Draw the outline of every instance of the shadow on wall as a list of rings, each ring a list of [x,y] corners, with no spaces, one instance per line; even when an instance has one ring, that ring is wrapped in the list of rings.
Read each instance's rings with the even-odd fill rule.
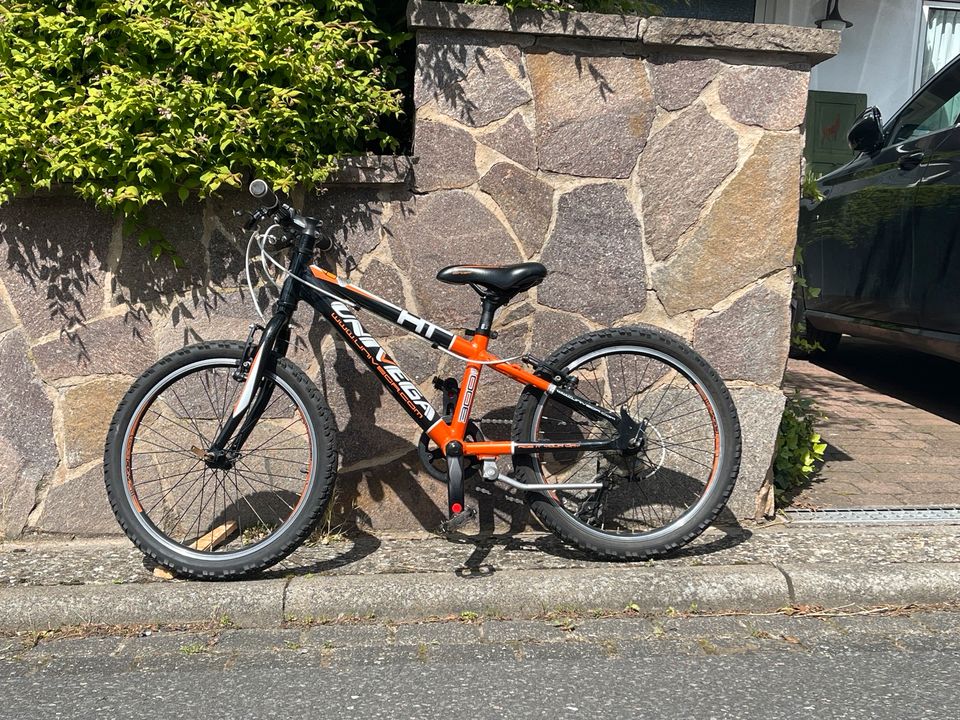
[[[402,527],[404,517],[411,515],[422,529],[434,532],[446,518],[446,486],[425,472],[410,438],[416,434],[416,425],[374,375],[358,361],[350,349],[340,344],[325,353],[317,381],[338,422],[341,466],[348,468],[363,464],[372,466],[340,473],[331,519],[334,524],[352,528],[377,530],[386,527]],[[497,490],[491,491],[485,484],[467,482],[467,491],[478,510],[481,533],[520,532],[530,527],[529,511],[523,503]],[[489,413],[485,417],[513,417],[511,407]],[[499,432],[509,434],[509,425],[495,425]],[[438,397],[429,398],[436,408],[442,407]],[[429,387],[429,381],[420,384],[424,388]]]
[[[258,320],[244,286],[244,254],[248,235],[242,227],[254,200],[236,190],[204,203],[194,201],[146,210],[141,227],[157,228],[173,245],[180,260],[179,268],[169,256],[158,257],[137,242],[137,230],[122,237],[119,220],[64,192],[15,199],[0,209],[0,229],[5,251],[0,257],[0,276],[32,346],[54,344],[60,365],[73,365],[73,373],[63,367],[57,376],[97,373],[137,373],[173,347],[222,337],[214,319],[225,311],[238,319]],[[329,232],[348,246],[349,255],[339,258],[347,269],[355,268],[361,257],[377,245],[382,207],[375,190],[334,188],[321,197],[310,199],[311,210],[320,216]],[[104,343],[136,352],[142,362],[112,364],[105,356]],[[170,326],[170,337],[155,347],[157,325]],[[260,289],[261,306],[268,309],[271,301],[266,290]],[[239,289],[239,301],[228,296]],[[242,330],[233,339],[245,339]]]

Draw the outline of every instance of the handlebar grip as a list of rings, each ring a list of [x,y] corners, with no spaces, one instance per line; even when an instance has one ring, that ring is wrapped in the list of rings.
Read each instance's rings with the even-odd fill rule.
[[[263,179],[254,179],[250,184],[248,189],[252,196],[257,199],[263,199],[271,191],[268,185]]]

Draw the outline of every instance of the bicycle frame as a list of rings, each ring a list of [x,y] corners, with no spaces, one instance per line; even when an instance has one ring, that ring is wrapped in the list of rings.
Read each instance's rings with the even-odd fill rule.
[[[236,371],[247,376],[233,411],[205,455],[214,463],[241,453],[243,445],[273,395],[273,383],[266,378],[272,358],[287,353],[292,315],[301,300],[310,304],[330,322],[429,438],[441,448],[448,461],[448,506],[452,519],[463,511],[463,457],[475,458],[484,463],[484,479],[502,481],[518,489],[551,492],[562,486],[568,489],[602,489],[602,482],[538,484],[525,484],[499,472],[491,461],[502,455],[519,455],[559,449],[603,451],[625,450],[636,446],[644,427],[630,419],[622,409],[619,416],[558,385],[564,378],[560,374],[551,381],[487,351],[490,332],[479,327],[470,341],[347,282],[322,268],[306,263],[311,240],[304,237],[294,254],[274,312],[261,337],[252,358],[245,357]],[[466,440],[466,433],[483,366],[488,366],[521,384],[548,394],[559,402],[593,420],[605,419],[617,429],[617,437],[569,442],[533,442]],[[374,337],[368,333],[352,309],[363,308],[463,360],[466,365],[450,422],[443,418]],[[485,303],[483,317],[493,318]],[[247,352],[253,348],[252,330]]]
[[[303,278],[313,286],[315,292],[303,291],[303,299],[325,316],[413,419],[441,449],[454,441],[462,445],[463,454],[485,460],[504,455],[527,454],[564,448],[587,450],[612,450],[617,448],[617,440],[585,440],[573,443],[494,441],[466,441],[465,435],[483,366],[487,366],[521,384],[531,386],[556,397],[563,403],[593,419],[603,418],[619,426],[620,417],[511,362],[504,360],[487,351],[489,336],[478,333],[468,340],[360,288],[345,282],[324,269],[311,265]],[[376,340],[365,329],[349,305],[364,309],[405,330],[421,337],[459,357],[466,362],[453,415],[449,422],[445,421]]]

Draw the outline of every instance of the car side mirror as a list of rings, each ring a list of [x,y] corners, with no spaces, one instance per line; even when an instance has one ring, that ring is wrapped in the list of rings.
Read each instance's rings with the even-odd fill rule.
[[[883,143],[883,133],[880,111],[875,107],[870,107],[860,114],[849,131],[847,137],[849,145],[854,151],[861,153],[871,153],[881,147]]]

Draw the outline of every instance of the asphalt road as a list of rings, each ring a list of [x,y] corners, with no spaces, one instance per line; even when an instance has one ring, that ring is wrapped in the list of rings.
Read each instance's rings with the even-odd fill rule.
[[[375,624],[264,631],[231,629],[201,632],[158,631],[147,636],[38,639],[25,634],[0,638],[0,717],[21,720],[36,718],[279,718],[301,717],[378,718],[762,718],[939,718],[960,718],[960,613],[927,613],[890,617],[861,616],[824,619],[771,616],[707,618],[681,617],[450,622],[393,627]]]

